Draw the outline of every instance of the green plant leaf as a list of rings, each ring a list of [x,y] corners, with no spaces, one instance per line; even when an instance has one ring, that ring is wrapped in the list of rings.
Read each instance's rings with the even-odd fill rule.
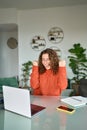
[[[86,53],[86,49],[82,47],[80,43],[76,43],[72,45],[74,46],[72,48],[68,50],[70,54],[70,56],[68,56],[69,62],[69,67],[71,68],[74,75],[75,76],[71,79],[74,80],[75,82],[79,82],[81,78],[87,78],[87,73],[86,75],[87,71],[87,57],[85,51]]]

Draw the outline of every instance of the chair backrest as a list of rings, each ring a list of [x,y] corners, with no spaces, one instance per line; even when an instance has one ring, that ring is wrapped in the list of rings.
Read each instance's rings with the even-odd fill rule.
[[[87,97],[87,79],[82,79],[81,78],[80,83],[78,90],[80,95],[86,97]]]
[[[17,87],[18,89],[18,80],[15,76],[13,77],[8,77],[0,78],[0,93],[2,93],[2,86],[4,85],[13,87]]]

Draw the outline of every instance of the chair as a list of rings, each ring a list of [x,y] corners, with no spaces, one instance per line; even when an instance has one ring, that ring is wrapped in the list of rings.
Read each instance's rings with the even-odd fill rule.
[[[81,79],[80,82],[78,90],[79,91],[79,95],[85,97],[87,97],[87,79]]]
[[[68,85],[66,89],[62,91],[61,96],[70,96],[73,91],[73,90],[71,86],[71,79],[68,78]]]
[[[15,76],[13,77],[8,77],[0,78],[0,93],[2,93],[2,86],[4,85],[14,87],[18,87],[18,80]]]

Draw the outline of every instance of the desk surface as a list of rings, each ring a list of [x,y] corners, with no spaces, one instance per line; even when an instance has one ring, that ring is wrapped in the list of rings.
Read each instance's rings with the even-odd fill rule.
[[[60,101],[60,97],[41,96],[40,96],[31,96],[31,102],[34,104],[42,105],[46,107],[46,109],[42,111],[35,115],[30,119],[14,113],[1,109],[0,110],[0,130],[86,130],[87,128],[87,106],[86,106],[76,109],[75,113],[71,114],[70,114],[56,110],[56,107],[62,104]]]

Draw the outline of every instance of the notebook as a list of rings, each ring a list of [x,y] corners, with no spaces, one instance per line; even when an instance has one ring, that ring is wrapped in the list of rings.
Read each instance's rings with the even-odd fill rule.
[[[87,101],[87,98],[80,96],[71,96],[73,97],[69,97],[61,99],[61,101],[75,108],[76,108],[86,105]]]
[[[30,91],[26,89],[16,88],[15,87],[3,86],[3,93],[4,107],[5,110],[10,110],[8,111],[14,112],[21,115],[31,118],[32,116],[38,112],[39,112],[44,109],[46,108],[44,106],[40,106],[35,104],[31,104],[30,99]]]

